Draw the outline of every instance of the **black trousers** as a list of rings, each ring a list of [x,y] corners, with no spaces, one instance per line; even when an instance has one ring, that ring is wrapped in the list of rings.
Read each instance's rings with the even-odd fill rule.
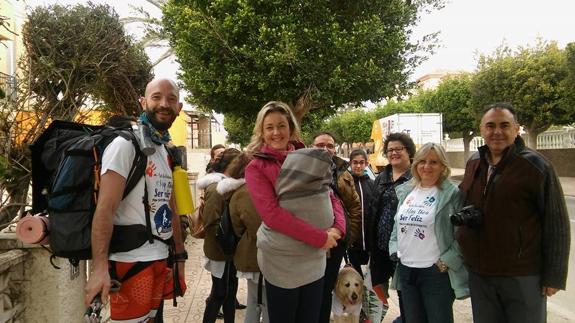
[[[476,274],[469,269],[469,284],[474,322],[479,323],[518,323],[523,322],[542,323],[546,322],[546,304],[547,298],[541,294],[541,279],[539,275],[523,276],[488,276]]]
[[[367,265],[369,260],[369,256],[368,252],[364,250],[359,247],[352,247],[347,250],[347,252],[349,257],[349,261],[352,265],[355,270],[363,277],[364,277],[363,270],[362,272],[361,265]]]
[[[276,286],[266,280],[265,285],[269,319],[269,323],[292,323],[317,322],[322,295],[324,282],[322,277],[320,279],[306,285],[297,288],[287,289]]]
[[[332,290],[334,289],[341,263],[345,253],[345,243],[340,240],[337,246],[331,249],[329,258],[327,258],[324,280],[323,295],[320,310],[320,316],[318,322],[321,323],[329,323],[332,304]]]
[[[207,300],[203,318],[203,323],[215,323],[220,307],[223,307],[224,321],[226,323],[234,323],[235,317],[235,309],[236,295],[238,287],[238,280],[236,276],[236,270],[235,266],[231,260],[227,260],[222,278],[218,278],[212,275],[212,286],[210,294]]]

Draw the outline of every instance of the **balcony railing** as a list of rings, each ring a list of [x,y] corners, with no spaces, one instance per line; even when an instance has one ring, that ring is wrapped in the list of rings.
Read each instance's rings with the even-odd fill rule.
[[[537,140],[537,150],[554,149],[566,149],[575,148],[575,130],[559,130],[555,131],[547,131],[538,135]],[[446,150],[451,152],[464,151],[463,142],[462,138],[456,138],[443,141],[443,144]],[[479,137],[474,137],[470,143],[470,152],[476,151],[478,147],[484,144],[483,138]]]
[[[15,101],[16,97],[16,93],[17,79],[13,76],[3,73],[0,72],[0,99],[9,99],[13,101]]]

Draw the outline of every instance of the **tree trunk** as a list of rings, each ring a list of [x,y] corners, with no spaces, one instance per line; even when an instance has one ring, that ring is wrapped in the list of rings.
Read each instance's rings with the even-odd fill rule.
[[[527,139],[526,142],[526,146],[534,150],[537,150],[537,138],[539,134],[547,130],[550,126],[547,126],[543,127],[535,125],[536,126],[530,126],[532,127],[525,126],[526,131],[527,131],[526,135]]]
[[[464,160],[464,165],[472,154],[475,152],[470,152],[470,143],[473,138],[474,138],[475,133],[476,132],[467,130],[462,132],[463,143],[464,147],[464,156],[463,154]]]
[[[294,105],[290,106],[298,123],[301,128],[301,123],[303,118],[311,109],[313,105],[311,94],[311,87],[308,87],[299,98],[298,97]]]

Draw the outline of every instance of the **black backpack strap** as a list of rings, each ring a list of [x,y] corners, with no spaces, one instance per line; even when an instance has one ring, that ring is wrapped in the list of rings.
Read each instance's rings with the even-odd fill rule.
[[[153,244],[154,240],[154,236],[152,232],[152,228],[150,216],[150,208],[148,196],[147,184],[145,180],[144,181],[144,189],[143,202],[144,206],[146,223],[148,238],[149,243]]]
[[[126,281],[134,276],[154,263],[154,261],[142,262],[137,262],[121,277],[119,277],[117,273],[116,262],[114,261],[110,261],[110,266],[109,270],[110,278],[117,281],[121,283]]]
[[[124,199],[135,187],[138,183],[140,179],[144,176],[147,163],[147,157],[138,149],[136,152],[136,156],[133,163],[128,176],[122,199]]]
[[[182,166],[183,160],[181,152],[175,145],[171,144],[164,144],[164,146],[167,152],[171,162],[170,165],[171,169],[174,170],[175,166]]]

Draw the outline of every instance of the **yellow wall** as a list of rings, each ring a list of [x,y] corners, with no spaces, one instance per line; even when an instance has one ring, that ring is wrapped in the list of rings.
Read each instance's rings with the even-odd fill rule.
[[[187,121],[188,116],[181,110],[180,113],[172,125],[169,131],[173,143],[177,146],[182,146],[187,147],[187,139],[188,125]]]
[[[5,22],[13,33],[9,32],[4,28],[0,28],[0,42],[2,43],[0,46],[0,72],[10,75],[17,75],[17,60],[23,52],[23,47],[20,35],[21,35],[21,29],[25,18],[23,1],[5,0],[0,0],[0,15],[9,19]]]

